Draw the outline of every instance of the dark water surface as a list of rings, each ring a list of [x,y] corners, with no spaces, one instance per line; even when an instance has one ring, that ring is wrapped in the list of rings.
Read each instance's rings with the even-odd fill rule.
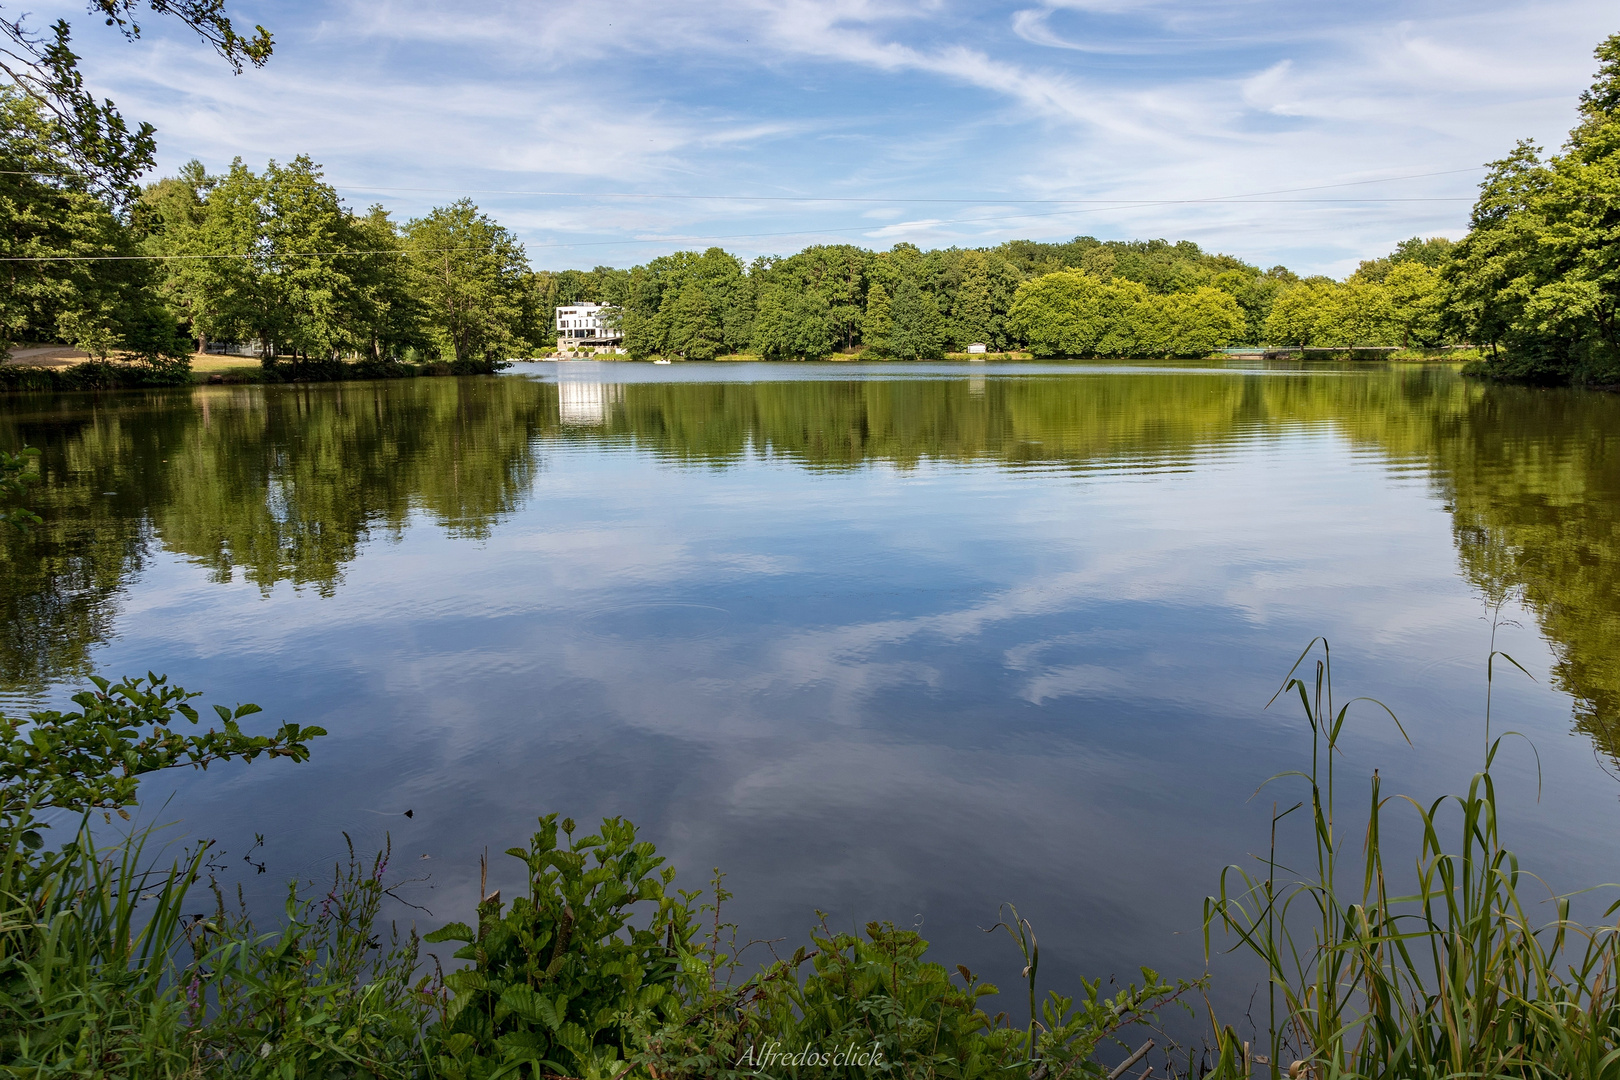
[[[1338,687],[1381,697],[1402,717],[1413,745],[1368,711],[1341,774],[1426,797],[1461,786],[1480,764],[1489,600],[1507,599],[1499,643],[1536,676],[1498,682],[1498,719],[1527,733],[1541,757],[1517,748],[1501,771],[1511,844],[1559,889],[1620,879],[1620,532],[1620,397],[1474,386],[1448,368],[1401,366],[1297,371],[1162,365],[645,365],[535,364],[503,377],[5,399],[0,405],[0,446],[43,449],[36,535],[5,539],[0,685],[10,710],[62,701],[88,675],[160,671],[208,696],[329,728],[310,763],[227,767],[150,785],[147,816],[223,842],[234,868],[256,832],[268,870],[246,882],[268,911],[285,878],[318,874],[351,835],[363,847],[393,836],[396,866],[432,875],[406,891],[442,921],[470,912],[480,854],[521,842],[538,812],[630,816],[695,886],[723,867],[745,936],[802,938],[818,908],[838,926],[879,918],[922,927],[941,959],[1010,974],[1006,945],[978,933],[1010,899],[1037,925],[1050,986],[1151,964],[1173,975],[1201,973],[1200,902],[1224,866],[1263,848],[1274,792],[1249,797],[1269,773],[1302,766],[1307,734],[1293,708],[1262,709],[1298,652],[1318,633],[1333,641]],[[493,883],[516,883],[496,853]]]

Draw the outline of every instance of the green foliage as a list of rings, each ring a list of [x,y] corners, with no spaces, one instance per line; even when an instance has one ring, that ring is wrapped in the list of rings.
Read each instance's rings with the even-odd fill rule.
[[[1063,244],[1011,241],[996,248],[994,253],[1010,261],[1023,275],[1032,277],[1067,269],[1080,269],[1102,279],[1133,281],[1146,287],[1151,293],[1164,294],[1192,289],[1200,285],[1214,285],[1218,276],[1234,270],[1253,275],[1255,269],[1230,256],[1206,253],[1193,241],[1170,242],[1161,239],[1148,241],[1102,241],[1083,236]]]
[[[717,247],[702,253],[682,252],[658,258],[627,273],[600,268],[592,274],[602,281],[598,294],[623,307],[620,316],[626,349],[632,357],[643,358],[655,355],[680,355],[692,359],[711,359],[723,350],[739,351],[748,345],[753,334],[754,287],[738,259]]]
[[[670,351],[688,360],[712,360],[723,346],[722,331],[707,297],[700,284],[694,280],[688,280],[678,292],[666,292],[664,303],[668,308],[667,346]]]
[[[1084,981],[1079,1009],[1072,998],[1050,993],[1036,1011],[1035,977],[1039,962],[1032,931],[1015,915],[1025,956],[1031,1011],[1028,1029],[1011,1026],[1005,1013],[991,1017],[980,1003],[1000,992],[960,964],[952,971],[924,959],[929,944],[918,934],[886,923],[869,922],[863,935],[832,932],[824,923],[811,935],[811,949],[799,948],[790,959],[778,961],[748,983],[743,1023],[733,1046],[735,1066],[751,1062],[768,1075],[862,1078],[874,1075],[920,1076],[956,1080],[996,1076],[1101,1077],[1106,1071],[1093,1059],[1101,1046],[1114,1043],[1125,1028],[1152,1020],[1160,1009],[1195,984],[1168,984],[1144,968],[1144,986],[1129,986],[1110,999],[1102,996],[1097,981]],[[804,1047],[813,1051],[816,1060],[799,1059]],[[842,1052],[844,1061],[821,1060]]]
[[[534,312],[527,302],[528,269],[522,245],[507,230],[482,213],[470,200],[464,199],[408,223],[404,230],[416,294],[422,305],[428,335],[438,343],[446,359],[472,370],[492,371],[501,366],[514,349],[526,347],[534,329],[525,322]]]
[[[832,351],[834,340],[826,299],[814,293],[793,293],[778,285],[766,285],[761,290],[753,318],[753,348],[768,360],[811,360],[823,358]]]
[[[0,1074],[12,1077],[177,1077],[187,1074],[193,1062],[184,1044],[185,1003],[171,978],[183,944],[185,894],[200,874],[204,850],[196,849],[165,866],[148,863],[144,850],[151,831],[141,831],[102,852],[85,826],[58,852],[40,852],[31,821],[11,818],[0,820]]]
[[[1033,278],[1019,288],[1009,319],[1011,327],[1029,343],[1030,350],[1039,356],[1137,356],[1154,355],[1201,356],[1241,338],[1248,327],[1244,312],[1233,294],[1218,288],[1201,286],[1189,291],[1156,296],[1140,283],[1127,280],[1107,281],[1087,272],[1069,270]]]
[[[634,826],[620,818],[604,820],[600,833],[574,839],[572,819],[560,823],[567,846],[558,845],[559,824],[555,814],[544,816],[528,847],[508,850],[527,867],[528,892],[504,911],[498,891],[479,903],[476,928],[456,922],[426,936],[426,942],[465,941],[454,956],[471,964],[446,976],[445,984],[454,995],[432,1035],[436,1073],[452,1080],[484,1080],[500,1075],[558,1073],[590,1079],[622,1075],[623,1063],[641,1050],[638,1032],[673,1015],[678,1005],[673,989],[693,929],[686,906],[665,892],[675,875],[649,843],[636,841]],[[638,918],[632,909],[639,904],[652,905]]]
[[[185,322],[201,350],[211,340],[256,342],[265,358],[289,355],[291,374],[305,378],[343,374],[338,358],[351,355],[376,363],[396,362],[405,351],[428,344],[422,303],[409,282],[404,246],[394,225],[378,206],[361,218],[346,209],[312,160],[301,156],[284,166],[272,161],[260,176],[236,160],[225,176],[211,177],[194,161],[177,176],[147,187],[132,214],[132,230],[141,236],[144,251],[164,259],[161,290],[175,316]]]
[[[261,932],[240,900],[232,909],[218,883],[210,882],[215,912],[187,928],[192,960],[177,980],[187,1002],[190,1040],[197,1058],[233,1077],[281,1080],[288,1077],[333,1080],[422,1076],[423,1035],[440,1001],[432,975],[419,975],[419,942],[413,930],[403,936],[391,927],[385,947],[378,925],[383,901],[392,894],[385,882],[389,851],[380,852],[367,866],[350,846],[347,862],[334,867],[330,884],[305,897],[290,883],[280,928]]]
[[[1448,238],[1438,236],[1426,238],[1413,237],[1398,243],[1394,252],[1387,256],[1372,260],[1363,260],[1353,276],[1357,279],[1382,284],[1393,270],[1400,266],[1418,267],[1436,271],[1443,269],[1450,261],[1456,244]]]
[[[951,302],[949,340],[961,348],[973,343],[981,343],[999,348],[1005,343],[1001,317],[1006,309],[1006,297],[997,295],[996,283],[993,279],[991,259],[981,251],[963,252],[956,269],[959,277]]]
[[[1435,347],[1447,341],[1444,325],[1446,291],[1440,272],[1424,261],[1397,253],[1388,258],[1366,263],[1345,283],[1317,277],[1279,289],[1263,328],[1265,340],[1277,344],[1322,347],[1397,346],[1408,348]],[[1447,251],[1444,246],[1426,246],[1424,252]],[[1418,241],[1403,242],[1403,247]]]
[[[1247,326],[1245,315],[1236,298],[1229,293],[1213,287],[1201,286],[1194,289],[1155,298],[1140,306],[1135,316],[1137,348],[1143,355],[1200,357],[1243,339]]]
[[[889,335],[887,350],[889,354],[901,359],[934,359],[942,356],[945,342],[945,328],[940,312],[932,297],[925,295],[910,277],[902,277],[896,287],[891,308],[892,328]]]
[[[1611,36],[1595,50],[1601,66],[1593,85],[1581,96],[1580,119],[1561,152],[1544,161],[1535,145],[1523,140],[1508,157],[1496,162],[1482,184],[1466,238],[1458,244],[1445,276],[1450,290],[1449,318],[1468,336],[1492,347],[1493,359],[1479,369],[1486,375],[1518,381],[1550,383],[1620,381],[1620,252],[1613,240],[1620,223],[1620,100],[1620,35]]]
[[[1220,894],[1205,901],[1206,952],[1218,928],[1264,965],[1269,977],[1269,1058],[1273,1077],[1292,1059],[1291,1077],[1612,1077],[1620,1063],[1620,1009],[1615,1000],[1620,964],[1620,925],[1585,926],[1571,921],[1568,897],[1554,897],[1552,917],[1538,922],[1522,893],[1538,884],[1501,840],[1496,786],[1491,771],[1507,733],[1493,732],[1489,692],[1484,719],[1484,765],[1465,793],[1424,804],[1408,797],[1386,798],[1375,772],[1365,829],[1342,829],[1336,791],[1336,761],[1356,699],[1335,708],[1326,642],[1311,678],[1294,675],[1318,643],[1312,641],[1276,696],[1297,696],[1313,736],[1310,770],[1279,774],[1305,782],[1306,799],[1274,817],[1272,848],[1260,871],[1231,866],[1222,876]],[[1386,809],[1391,802],[1411,807],[1419,843],[1413,891],[1397,887],[1399,870],[1386,864]],[[1316,854],[1309,873],[1292,882],[1276,858],[1276,823],[1303,807]],[[1342,880],[1343,843],[1357,834],[1364,836],[1358,887]],[[1248,1076],[1252,1065],[1228,1033],[1218,1076]],[[1498,660],[1518,664],[1493,648],[1486,665],[1489,684]],[[1456,825],[1459,844],[1441,840]]]
[[[33,99],[0,87],[0,253],[9,261],[4,264],[5,287],[0,290],[0,360],[18,340],[65,340],[104,362],[111,354],[126,354],[147,367],[164,367],[186,352],[155,289],[156,279],[149,266],[132,256],[138,254],[131,232],[79,177],[61,172],[66,164],[59,147],[53,144],[51,124]]]
[[[759,1060],[760,1072],[790,1076],[862,1077],[886,1074],[973,1078],[1002,1074],[1007,1067],[1027,1060],[1023,1032],[997,1023],[978,1006],[981,999],[999,992],[963,969],[951,974],[944,966],[923,960],[928,945],[917,932],[897,930],[892,924],[868,923],[865,935],[832,932],[823,924],[812,936],[812,946],[773,966],[756,980],[748,1042],[744,1046],[757,1060],[774,1047],[791,1055],[808,1046],[817,1050],[873,1053],[873,1064],[848,1063],[841,1067],[797,1063],[778,1070]],[[799,971],[808,961],[811,970],[802,976]]]
[[[27,14],[14,19],[0,18],[0,69],[10,85],[6,89],[30,98],[37,110],[49,118],[50,137],[74,172],[92,190],[116,205],[126,203],[135,195],[135,180],[153,165],[155,151],[154,128],[143,122],[133,133],[110,99],[99,102],[86,86],[71,44],[71,28],[66,20],[58,19],[45,37],[26,26]],[[251,37],[238,34],[226,12],[224,0],[148,0],[152,13],[172,16],[196,33],[240,74],[244,60],[260,67],[269,59],[273,48],[271,36],[261,25]],[[92,0],[88,9],[131,40],[140,36],[140,26],[133,20],[138,0]]]
[[[213,764],[238,758],[249,762],[260,756],[308,760],[308,741],[325,734],[324,729],[288,722],[270,736],[248,735],[237,721],[260,710],[257,705],[213,706],[218,725],[190,735],[182,724],[195,728],[203,716],[189,702],[198,696],[149,673],[145,679],[127,678],[117,684],[94,676],[95,690],[78,693],[73,699],[80,709],[69,714],[53,710],[31,713],[27,721],[0,716],[0,821],[19,821],[45,809],[119,811],[135,804],[140,779],[151,772],[182,767],[205,769]]]
[[[875,283],[868,292],[863,325],[863,338],[871,351],[879,355],[886,355],[890,352],[893,327],[892,301],[887,291],[881,283]]]
[[[150,676],[114,685],[97,678],[95,691],[76,695],[80,713],[34,712],[27,724],[0,716],[0,1074],[22,1077],[193,1076],[202,1047],[197,980],[206,972],[217,978],[229,956],[194,939],[200,950],[189,969],[181,958],[191,924],[185,916],[186,896],[203,871],[206,843],[163,866],[144,854],[153,830],[142,828],[102,849],[87,824],[90,810],[114,811],[127,819],[141,778],[155,771],[263,756],[308,757],[306,741],[324,732],[288,723],[270,737],[248,735],[236,721],[259,710],[256,706],[216,707],[220,727],[196,736],[174,731],[176,718],[195,725],[200,717],[187,701],[197,696]],[[39,814],[52,809],[85,815],[71,839],[56,849],[45,845]],[[265,1039],[262,1029],[250,1046],[255,1053]],[[251,941],[237,941],[234,950],[255,949]]]

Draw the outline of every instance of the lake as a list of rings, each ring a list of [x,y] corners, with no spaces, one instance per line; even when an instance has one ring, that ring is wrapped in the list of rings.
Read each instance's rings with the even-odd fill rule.
[[[1620,878],[1620,396],[1475,385],[1447,366],[1198,364],[527,364],[497,377],[70,395],[0,399],[0,446],[42,448],[35,534],[4,538],[0,699],[11,712],[61,704],[91,674],[160,673],[215,700],[327,728],[309,763],[234,765],[148,782],[142,819],[173,823],[172,838],[218,838],[225,874],[273,917],[285,879],[319,877],[345,847],[384,844],[424,927],[470,915],[486,849],[494,888],[520,882],[503,850],[524,840],[538,813],[630,817],[697,889],[721,867],[744,938],[803,940],[819,909],[836,928],[882,919],[921,928],[942,963],[964,962],[1003,981],[1002,1006],[1019,1015],[1009,944],[980,932],[1012,901],[1041,937],[1043,987],[1071,987],[1079,974],[1129,977],[1144,963],[1176,976],[1202,973],[1201,901],[1224,867],[1265,849],[1272,811],[1300,798],[1297,786],[1257,789],[1270,774],[1304,765],[1309,733],[1288,701],[1264,708],[1300,652],[1319,634],[1332,642],[1336,688],[1387,702],[1411,739],[1370,708],[1355,714],[1341,773],[1350,792],[1377,767],[1386,789],[1428,798],[1463,786],[1480,764],[1490,636],[1533,676],[1497,673],[1495,723],[1526,734],[1498,767],[1510,845],[1557,889]],[[1216,985],[1217,1006],[1241,1012],[1252,989],[1239,975]]]

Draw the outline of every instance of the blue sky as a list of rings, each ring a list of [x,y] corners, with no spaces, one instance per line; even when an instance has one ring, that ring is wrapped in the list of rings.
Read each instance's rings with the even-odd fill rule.
[[[633,264],[672,250],[718,244],[747,258],[828,242],[980,246],[1012,238],[1183,238],[1260,263],[1339,275],[1411,234],[1461,236],[1481,164],[1506,153],[1520,136],[1557,146],[1573,120],[1575,97],[1591,78],[1593,45],[1620,26],[1613,0],[1311,3],[1270,0],[1028,0],[1018,3],[880,0],[711,0],[703,4],[628,0],[496,2],[233,3],[234,13],[275,33],[277,54],[265,69],[234,76],[218,58],[152,19],[141,42],[127,45],[70,2],[34,6],[36,19],[73,18],[91,82],[132,117],[156,124],[165,171],[195,156],[212,168],[311,154],[354,207],[381,201],[403,219],[466,193],[521,237],[536,268]],[[1266,201],[1225,198],[1267,192]]]

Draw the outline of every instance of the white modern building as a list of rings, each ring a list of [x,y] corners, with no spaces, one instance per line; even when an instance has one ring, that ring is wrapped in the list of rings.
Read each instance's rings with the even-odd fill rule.
[[[622,333],[617,324],[617,309],[610,305],[584,302],[564,307],[557,307],[555,316],[559,351],[600,350],[616,348],[622,344]]]

